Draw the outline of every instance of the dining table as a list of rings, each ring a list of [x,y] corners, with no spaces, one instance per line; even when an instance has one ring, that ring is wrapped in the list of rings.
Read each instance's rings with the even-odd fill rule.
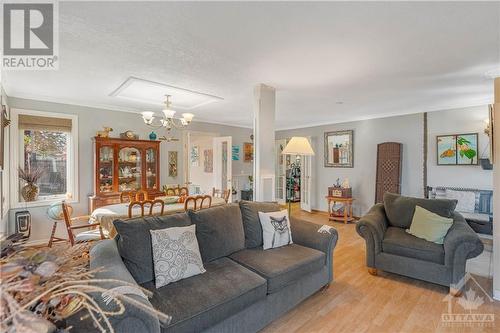
[[[128,219],[129,202],[125,203],[120,203],[103,206],[95,209],[91,214],[91,221],[95,222],[99,222],[103,230],[107,232],[110,238],[115,237],[117,233],[113,223],[114,220],[121,219]],[[161,209],[159,205],[153,207],[152,215],[167,215],[184,212],[185,210],[184,203],[174,203],[170,204],[165,204],[163,214],[161,214]],[[212,200],[211,207],[218,206],[226,204],[226,201],[222,198],[213,197]],[[132,209],[132,217],[137,217],[141,215],[141,208],[135,205]]]

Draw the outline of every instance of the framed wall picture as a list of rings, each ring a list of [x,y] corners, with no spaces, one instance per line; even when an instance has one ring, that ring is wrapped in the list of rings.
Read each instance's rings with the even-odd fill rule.
[[[240,146],[238,145],[233,145],[232,148],[232,160],[235,161],[239,161],[240,159]]]
[[[324,163],[325,167],[334,167],[353,168],[353,130],[345,130],[339,131],[325,132],[324,137]]]
[[[243,146],[243,150],[244,162],[252,162],[253,160],[253,143],[244,143]]]
[[[176,151],[169,151],[168,154],[168,176],[171,177],[177,177],[177,165],[178,161],[177,160],[178,156],[178,152]]]
[[[192,146],[191,149],[190,154],[190,158],[191,166],[196,167],[200,166],[199,165],[199,146]]]
[[[213,171],[213,149],[207,149],[205,150],[204,151],[204,172],[207,173],[212,173]]]
[[[442,135],[436,137],[437,165],[478,165],[478,133],[466,133],[464,134]]]

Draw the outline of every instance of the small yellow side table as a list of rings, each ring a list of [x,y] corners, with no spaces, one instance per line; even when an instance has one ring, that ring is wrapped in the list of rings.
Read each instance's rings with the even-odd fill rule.
[[[342,221],[346,224],[355,220],[353,216],[353,208],[352,204],[355,199],[354,198],[350,198],[330,196],[326,196],[328,204],[328,208],[329,218],[330,221],[338,221],[342,222]],[[344,208],[343,214],[337,214],[333,211],[332,207],[336,202],[343,204]]]

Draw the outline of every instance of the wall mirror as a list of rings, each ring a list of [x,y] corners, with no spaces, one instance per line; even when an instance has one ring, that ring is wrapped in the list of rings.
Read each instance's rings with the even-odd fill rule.
[[[339,131],[325,132],[324,137],[324,151],[325,167],[340,167],[353,168],[353,130],[345,130],[343,131]]]

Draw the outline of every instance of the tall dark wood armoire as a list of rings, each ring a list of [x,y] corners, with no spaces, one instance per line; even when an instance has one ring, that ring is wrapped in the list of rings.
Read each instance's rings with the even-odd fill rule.
[[[376,184],[375,203],[379,203],[383,202],[383,196],[385,192],[397,193],[401,193],[401,181],[402,159],[402,144],[395,142],[386,142],[377,145],[377,161]]]

